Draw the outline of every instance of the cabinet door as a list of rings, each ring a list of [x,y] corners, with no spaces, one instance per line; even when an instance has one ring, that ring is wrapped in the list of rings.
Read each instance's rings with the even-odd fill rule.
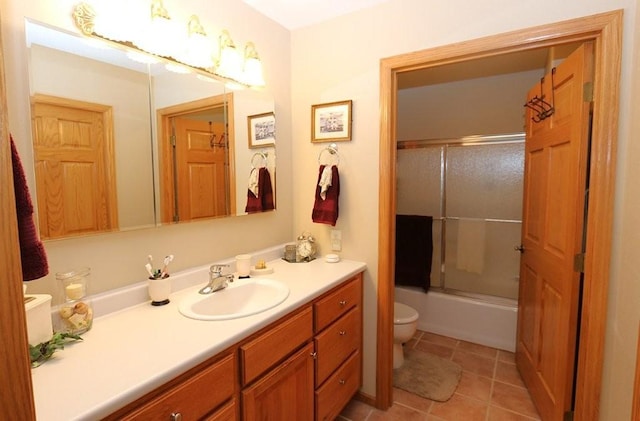
[[[314,416],[314,361],[312,356],[313,344],[309,343],[250,387],[242,391],[242,406],[243,420],[248,421],[260,420],[264,421],[269,420],[277,421],[286,420],[312,420]]]

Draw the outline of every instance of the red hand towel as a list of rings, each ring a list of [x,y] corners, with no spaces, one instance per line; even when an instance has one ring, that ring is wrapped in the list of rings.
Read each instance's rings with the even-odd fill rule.
[[[258,174],[258,194],[256,197],[248,188],[247,195],[247,202],[245,212],[250,213],[261,212],[275,209],[274,208],[273,194],[270,174],[267,168],[260,168]]]
[[[37,236],[35,224],[33,218],[33,207],[28,188],[23,168],[18,153],[11,135],[10,137],[13,173],[18,229],[23,277],[24,281],[34,280],[43,277],[47,275],[49,271],[46,253],[42,243]]]
[[[319,169],[318,181],[316,187],[315,200],[312,215],[312,222],[328,224],[334,227],[338,218],[339,211],[338,207],[340,188],[338,169],[335,165],[331,167],[332,175],[332,182],[326,192],[326,199],[323,200],[320,195],[321,189],[319,184],[325,166],[321,165]]]

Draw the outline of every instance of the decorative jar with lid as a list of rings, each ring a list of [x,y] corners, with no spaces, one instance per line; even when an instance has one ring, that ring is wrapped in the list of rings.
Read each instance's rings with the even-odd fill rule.
[[[78,334],[84,333],[91,328],[93,319],[93,311],[91,303],[87,296],[87,292],[90,278],[90,268],[82,268],[64,273],[56,273],[56,279],[59,281],[63,296],[63,301],[59,308],[60,323],[56,331]]]

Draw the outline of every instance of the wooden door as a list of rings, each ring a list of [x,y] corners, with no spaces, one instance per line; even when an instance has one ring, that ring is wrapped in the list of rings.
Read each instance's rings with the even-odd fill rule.
[[[313,344],[309,343],[283,363],[279,365],[251,386],[242,391],[242,419],[246,421],[265,420],[279,421],[284,420],[313,420],[314,414],[314,361],[311,355],[313,351]]]
[[[523,219],[522,233],[524,252],[521,261],[517,343],[516,357],[517,365],[543,420],[562,420],[565,412],[571,409],[578,319],[581,273],[574,269],[574,258],[581,253],[586,204],[585,197],[587,181],[590,97],[583,95],[592,79],[592,46],[589,42],[577,50],[529,92],[527,101],[544,93],[544,100],[554,105],[554,113],[549,117],[541,120],[536,112],[527,108],[525,128],[526,132]]]
[[[177,195],[177,220],[183,221],[229,215],[227,201],[229,181],[227,175],[228,158],[225,135],[224,124],[184,118],[176,117],[174,123],[176,141],[175,154],[176,152]]]
[[[111,107],[54,97],[36,96],[32,104],[33,137],[39,230],[42,238],[56,238],[65,236],[113,230],[118,227],[115,172],[111,134]]]

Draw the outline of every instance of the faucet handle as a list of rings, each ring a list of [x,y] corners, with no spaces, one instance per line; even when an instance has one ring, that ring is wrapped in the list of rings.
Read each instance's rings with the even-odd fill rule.
[[[210,266],[210,274],[221,275],[221,274],[225,267],[226,267],[230,266],[226,264],[215,264]]]

